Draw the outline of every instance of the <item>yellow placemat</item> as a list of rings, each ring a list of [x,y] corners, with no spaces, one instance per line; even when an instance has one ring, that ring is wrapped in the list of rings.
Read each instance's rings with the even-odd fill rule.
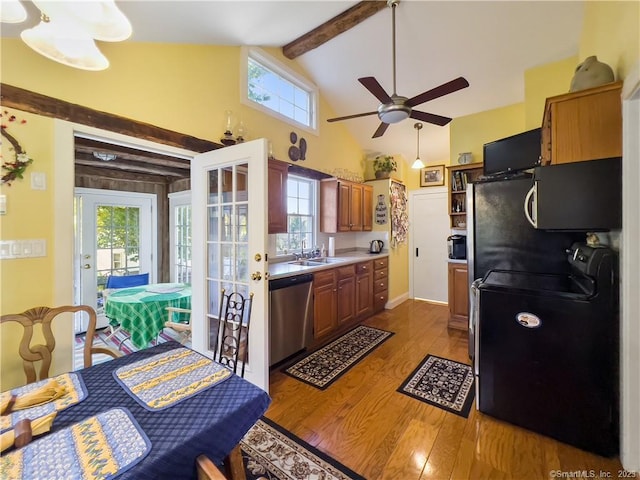
[[[61,411],[84,400],[87,396],[86,388],[80,375],[72,372],[59,375],[50,379],[46,379],[11,390],[7,391],[1,393],[0,401],[3,403],[9,399],[12,395],[20,396],[38,389],[51,380],[55,380],[61,387],[64,387],[67,393],[61,397],[48,403],[33,407],[16,411],[8,415],[0,416],[0,433],[10,429],[19,421],[26,418],[33,420],[47,415],[55,411]]]
[[[232,374],[227,368],[192,350],[182,347],[165,352],[122,367],[113,372],[114,377],[133,398],[145,408],[149,410],[161,410],[171,406],[219,383],[229,378]]]
[[[56,432],[42,437],[23,447],[0,457],[0,470],[4,478],[19,479],[57,480],[63,478],[67,480],[84,479],[101,479],[110,478],[129,469],[138,463],[149,453],[151,446],[150,442],[128,410],[124,408],[115,408],[94,416]]]

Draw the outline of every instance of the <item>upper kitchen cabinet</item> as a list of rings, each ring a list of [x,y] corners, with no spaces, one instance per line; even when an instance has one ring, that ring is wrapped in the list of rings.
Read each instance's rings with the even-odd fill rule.
[[[327,233],[358,231],[372,231],[373,206],[373,190],[371,186],[332,178],[320,181],[320,231]]]
[[[476,162],[474,163],[448,166],[446,167],[449,173],[449,200],[448,204],[449,208],[450,224],[450,228],[462,229],[466,229],[466,192],[467,184],[478,179],[483,173],[483,162]]]
[[[620,157],[622,153],[622,129],[621,96],[622,82],[615,82],[604,85],[553,97],[547,98],[542,125],[542,148],[541,153],[542,165],[558,164],[614,157]]]
[[[286,203],[287,193],[288,163],[275,160],[268,160],[268,234],[287,233],[287,207]]]

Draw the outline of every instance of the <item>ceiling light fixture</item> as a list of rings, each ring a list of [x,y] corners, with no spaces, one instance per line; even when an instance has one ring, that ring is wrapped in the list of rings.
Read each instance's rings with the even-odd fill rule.
[[[411,169],[420,169],[425,168],[425,164],[423,162],[420,158],[420,144],[419,140],[420,136],[420,130],[422,129],[423,125],[423,124],[418,122],[414,124],[414,128],[416,129],[417,133],[417,148],[416,159],[412,165]]]
[[[0,3],[0,21],[4,23],[21,23],[27,19],[27,12],[23,5],[21,4],[19,0],[2,0]]]
[[[93,151],[93,156],[98,159],[106,162],[115,160],[117,157],[117,155],[112,153]]]
[[[56,2],[41,0],[31,0],[41,10],[41,21],[39,25],[25,30],[21,33],[22,40],[30,47],[45,57],[68,66],[85,70],[98,71],[108,68],[109,62],[96,45],[94,40],[114,42],[125,40],[131,36],[132,30],[130,22],[118,8],[113,0],[97,0],[85,2]],[[14,0],[2,0],[2,22],[9,21],[4,18],[21,18],[17,16],[4,15],[9,11],[4,7],[13,5]],[[26,10],[22,20],[14,20],[14,23],[26,20]],[[16,2],[23,10],[23,6]]]
[[[24,42],[35,51],[48,58],[68,66],[86,70],[97,71],[107,69],[110,61],[100,52],[92,38],[82,31],[68,26],[58,25],[51,21],[47,15],[43,14],[39,25],[21,32],[21,37]]]
[[[40,0],[31,0],[41,11],[54,20],[63,19],[80,27],[93,39],[101,41],[116,42],[128,39],[132,33],[132,27],[125,15],[120,11],[113,0],[107,0],[84,2],[55,2]]]

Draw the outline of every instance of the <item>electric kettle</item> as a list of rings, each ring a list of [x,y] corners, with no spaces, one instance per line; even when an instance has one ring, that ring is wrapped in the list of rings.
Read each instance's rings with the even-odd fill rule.
[[[379,253],[383,250],[384,242],[381,240],[372,240],[370,244],[370,248],[369,253]]]

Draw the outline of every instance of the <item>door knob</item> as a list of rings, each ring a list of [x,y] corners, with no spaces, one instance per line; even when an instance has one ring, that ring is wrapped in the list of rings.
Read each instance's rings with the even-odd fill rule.
[[[260,272],[258,271],[251,274],[251,279],[255,281],[257,281],[261,280],[262,276]]]
[[[84,264],[83,267],[85,269],[90,269],[91,267],[91,265],[89,264]]]

